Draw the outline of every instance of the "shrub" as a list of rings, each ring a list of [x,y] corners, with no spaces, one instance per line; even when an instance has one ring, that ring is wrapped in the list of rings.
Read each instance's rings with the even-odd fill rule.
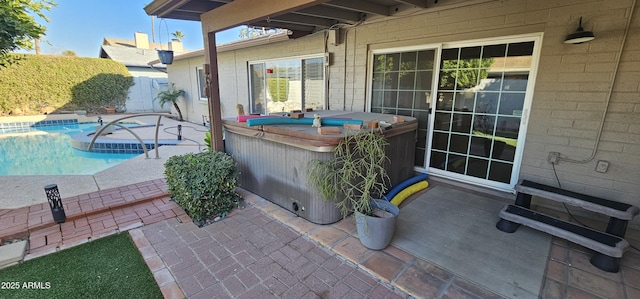
[[[76,57],[41,55],[10,54],[16,61],[7,67],[0,67],[0,115],[4,114],[15,113],[31,115],[60,109],[65,110],[85,110],[91,113],[99,112],[100,108],[108,107],[123,108],[128,96],[129,88],[134,85],[133,79],[125,66],[121,63],[109,59]]]
[[[239,204],[239,196],[235,191],[237,180],[236,164],[230,156],[224,153],[215,151],[207,151],[200,153],[192,153],[170,157],[165,163],[165,176],[170,194],[177,204],[181,206],[194,221],[202,223],[208,220],[224,215]]]

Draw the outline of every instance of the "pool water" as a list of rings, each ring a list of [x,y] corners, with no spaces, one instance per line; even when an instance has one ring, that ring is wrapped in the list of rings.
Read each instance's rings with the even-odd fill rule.
[[[137,154],[119,154],[86,152],[75,149],[71,146],[71,136],[83,132],[93,132],[95,127],[99,123],[78,123],[61,126],[54,126],[32,127],[11,133],[0,134],[0,175],[4,176],[13,175],[90,175],[106,169],[139,155]]]

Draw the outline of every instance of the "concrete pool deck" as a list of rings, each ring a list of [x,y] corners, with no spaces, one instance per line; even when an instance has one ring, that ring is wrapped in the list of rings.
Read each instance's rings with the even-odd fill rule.
[[[44,190],[44,186],[50,184],[57,184],[62,198],[70,197],[116,187],[164,178],[164,163],[170,156],[179,155],[191,152],[199,152],[205,149],[204,141],[205,131],[209,129],[201,125],[187,122],[181,122],[162,116],[158,139],[177,139],[177,124],[183,125],[182,133],[183,139],[177,146],[159,146],[158,151],[159,158],[156,159],[155,150],[149,150],[149,159],[143,154],[92,175],[36,175],[14,176],[0,176],[0,185],[3,189],[0,193],[0,209],[13,209],[46,202],[47,200]],[[155,126],[133,129],[136,134],[146,141],[153,140],[155,133]],[[135,140],[135,137],[125,130],[120,130],[100,138],[104,140],[114,139],[125,140]],[[149,125],[155,125],[157,116],[144,116],[124,121],[136,121]],[[103,115],[103,120],[106,122],[126,115]],[[87,121],[96,121],[97,115],[79,119],[80,122]]]

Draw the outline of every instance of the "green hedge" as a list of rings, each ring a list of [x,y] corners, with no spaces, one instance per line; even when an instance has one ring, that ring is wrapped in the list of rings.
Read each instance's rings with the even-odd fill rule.
[[[174,201],[184,209],[193,220],[202,224],[217,217],[221,217],[234,208],[239,205],[239,197],[235,190],[237,181],[236,164],[230,156],[222,152],[212,151],[206,151],[201,153],[192,153],[170,157],[165,163],[165,176],[169,193]]]
[[[118,62],[108,59],[60,56],[38,55],[12,54],[15,59],[13,63],[6,67],[0,67],[0,115],[32,115],[52,112],[56,110],[85,110],[90,113],[98,113],[103,107],[114,107],[123,110],[128,94],[128,90],[134,84],[133,79],[124,65]]]

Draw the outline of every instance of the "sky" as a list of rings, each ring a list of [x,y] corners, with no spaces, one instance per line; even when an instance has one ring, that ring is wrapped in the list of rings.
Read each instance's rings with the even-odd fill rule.
[[[98,58],[100,52],[100,48],[105,37],[133,40],[135,32],[148,33],[150,42],[152,41],[152,18],[146,14],[143,8],[153,0],[111,0],[107,1],[89,0],[54,0],[59,5],[43,13],[50,19],[48,23],[38,18],[35,20],[47,28],[41,43],[42,54],[58,55],[67,50],[73,50],[78,56]],[[183,45],[186,50],[196,50],[204,48],[201,26],[201,22],[164,19],[155,18],[155,41],[165,43],[172,38],[171,33],[179,30],[184,34]],[[234,28],[217,33],[215,41],[219,44],[239,39],[240,28]],[[18,51],[24,53],[35,53],[35,51]]]

